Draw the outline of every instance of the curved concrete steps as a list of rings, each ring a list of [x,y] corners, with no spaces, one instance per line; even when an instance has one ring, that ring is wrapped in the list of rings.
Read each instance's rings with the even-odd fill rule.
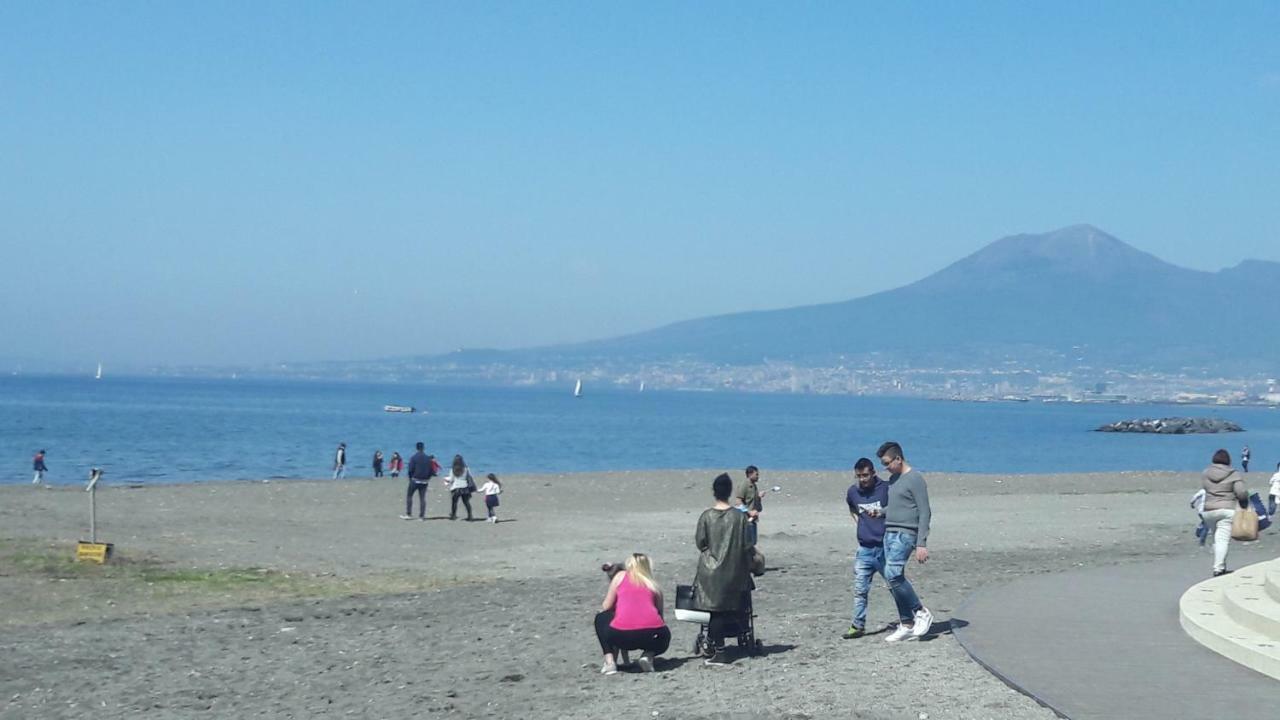
[[[1280,559],[1241,568],[1230,574],[1203,581],[1185,592],[1180,601],[1180,622],[1185,632],[1202,645],[1247,667],[1280,680]]]

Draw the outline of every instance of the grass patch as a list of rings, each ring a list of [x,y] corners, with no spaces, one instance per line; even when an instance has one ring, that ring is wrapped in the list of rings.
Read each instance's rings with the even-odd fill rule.
[[[353,577],[282,572],[263,568],[183,568],[152,558],[116,553],[107,564],[81,563],[74,560],[74,544],[42,542],[28,539],[0,538],[0,606],[5,608],[0,625],[17,626],[34,624],[89,621],[145,613],[164,613],[256,605],[307,598],[314,599],[413,592],[477,581],[465,577],[429,578],[420,573],[395,572]]]

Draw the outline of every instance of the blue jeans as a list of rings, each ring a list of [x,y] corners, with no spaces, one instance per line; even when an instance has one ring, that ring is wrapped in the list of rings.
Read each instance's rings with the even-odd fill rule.
[[[905,576],[905,568],[916,546],[916,534],[909,531],[895,529],[886,531],[884,539],[885,557],[885,568],[884,573],[897,607],[900,621],[907,624],[914,624],[914,611],[920,610],[923,606],[912,586]]]
[[[854,575],[853,585],[854,591],[852,625],[857,628],[866,629],[866,617],[869,592],[874,574],[878,571],[883,578],[885,574],[885,552],[883,546],[873,547],[859,546],[855,556],[853,569]]]

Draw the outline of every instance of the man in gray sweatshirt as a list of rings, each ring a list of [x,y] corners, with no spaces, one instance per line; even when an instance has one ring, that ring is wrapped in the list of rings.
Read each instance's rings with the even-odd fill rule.
[[[931,612],[923,605],[905,574],[905,567],[913,552],[918,562],[925,563],[928,559],[927,541],[930,527],[931,511],[925,478],[907,463],[900,445],[892,440],[882,444],[877,452],[882,464],[890,474],[888,479],[889,489],[884,538],[885,562],[884,574],[896,604],[900,620],[898,628],[886,638],[889,643],[922,637],[929,632],[933,619]]]

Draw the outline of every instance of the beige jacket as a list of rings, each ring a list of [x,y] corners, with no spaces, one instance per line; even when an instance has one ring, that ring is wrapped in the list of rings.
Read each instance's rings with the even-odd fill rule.
[[[1234,469],[1227,465],[1212,464],[1204,470],[1202,478],[1202,485],[1206,493],[1204,511],[1222,509],[1235,509],[1247,505],[1248,499],[1248,491],[1241,477]]]

